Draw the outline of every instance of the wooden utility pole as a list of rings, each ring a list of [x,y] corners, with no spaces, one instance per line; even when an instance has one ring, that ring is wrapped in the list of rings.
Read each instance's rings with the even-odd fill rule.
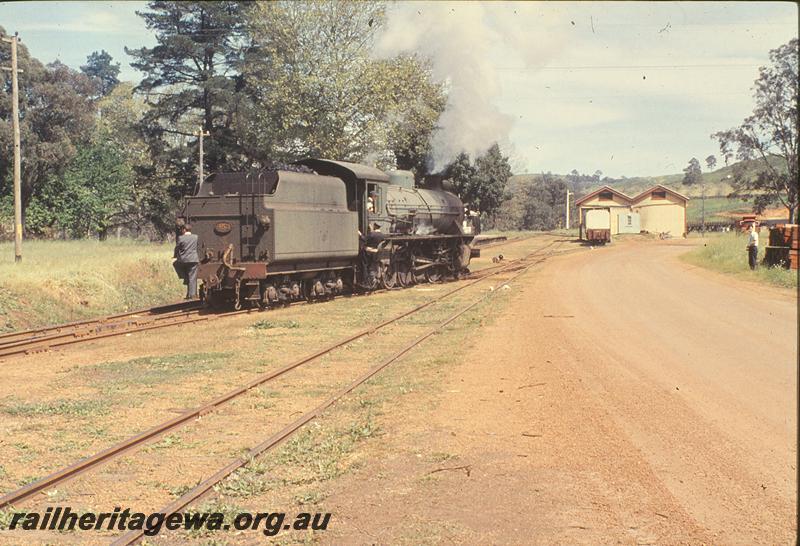
[[[193,132],[194,136],[199,136],[199,154],[198,177],[198,182],[197,186],[199,189],[203,182],[204,176],[204,136],[210,136],[210,133],[208,131],[203,131],[201,127],[201,130]]]
[[[12,78],[12,115],[14,156],[13,175],[14,208],[15,222],[15,262],[22,262],[22,223],[21,200],[21,166],[20,143],[19,113],[18,72],[23,72],[17,68],[17,56],[18,32],[12,37],[8,38],[2,37],[3,41],[11,44],[11,67],[3,67],[3,70],[10,70]]]
[[[701,220],[702,222],[702,229],[701,233],[704,238],[706,230],[705,217],[705,182],[701,180],[702,204]]]
[[[565,228],[568,230],[570,227],[570,196],[575,194],[572,191],[571,193],[567,187],[566,194],[566,198],[565,221]]]

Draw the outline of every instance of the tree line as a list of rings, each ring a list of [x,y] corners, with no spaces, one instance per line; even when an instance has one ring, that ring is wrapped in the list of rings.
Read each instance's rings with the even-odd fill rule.
[[[123,227],[135,235],[161,236],[170,231],[179,198],[192,192],[197,182],[198,131],[206,131],[204,164],[206,173],[278,166],[305,157],[322,157],[373,164],[380,168],[410,169],[419,177],[429,172],[432,136],[448,101],[445,85],[433,79],[429,60],[413,54],[375,60],[370,53],[386,20],[385,4],[324,1],[288,2],[190,2],[157,0],[138,13],[158,41],[154,47],[126,47],[132,66],[145,75],[138,84],[119,81],[120,65],[105,51],[92,53],[79,71],[57,61],[46,65],[31,56],[25,45],[19,46],[21,134],[23,152],[22,198],[25,233],[40,236],[105,236],[112,228]],[[479,158],[459,156],[448,169],[472,210],[493,214],[511,171],[507,159],[496,145]],[[10,76],[3,72],[0,82],[0,151],[6,158],[12,155]],[[0,163],[0,217],[10,218],[12,181],[10,161]],[[0,63],[8,64],[9,52],[2,50]]]
[[[413,171],[419,178],[430,171],[432,137],[447,106],[447,86],[433,79],[429,60],[414,54],[375,60],[370,53],[386,20],[385,5],[379,2],[357,3],[344,1],[214,2],[155,1],[138,13],[158,40],[156,46],[126,48],[134,66],[145,75],[138,84],[119,81],[120,65],[106,51],[93,52],[78,71],[57,61],[46,65],[31,56],[24,44],[19,47],[22,162],[22,201],[27,235],[73,237],[104,236],[118,226],[133,234],[160,237],[171,230],[179,198],[192,192],[197,182],[197,131],[209,132],[204,144],[206,173],[278,166],[305,157],[324,157]],[[733,186],[740,195],[753,195],[756,208],[783,202],[794,219],[797,207],[797,39],[770,53],[771,66],[762,67],[755,88],[756,108],[740,127],[716,133],[723,157],[751,167],[734,168]],[[567,188],[579,197],[603,183],[613,183],[600,172],[533,175],[509,183],[512,173],[508,159],[496,143],[478,158],[461,153],[445,169],[465,203],[484,217],[484,225],[508,229],[552,229],[563,224]],[[12,154],[10,74],[0,71],[0,154],[8,159]],[[10,160],[0,162],[0,238],[10,230],[12,176]],[[699,160],[687,167],[687,183],[698,183]],[[9,49],[0,47],[0,64],[9,65]]]
[[[788,223],[797,222],[799,177],[798,168],[798,133],[800,122],[798,115],[798,87],[799,83],[798,64],[800,55],[798,38],[793,40],[769,52],[770,65],[761,67],[753,88],[755,105],[753,112],[739,126],[714,133],[711,137],[718,141],[726,165],[732,160],[738,161],[733,165],[731,185],[734,189],[729,196],[752,200],[754,212],[760,213],[770,206],[782,206],[787,209]],[[693,156],[684,170],[683,183],[687,185],[702,185],[704,181],[700,161]],[[716,156],[710,155],[705,160],[708,170],[712,171],[717,163]]]

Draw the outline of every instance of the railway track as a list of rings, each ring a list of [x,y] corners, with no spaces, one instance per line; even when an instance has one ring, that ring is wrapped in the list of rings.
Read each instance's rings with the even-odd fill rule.
[[[552,253],[525,265],[516,263],[526,259],[517,260],[508,264],[516,268],[514,274],[496,284],[493,289],[457,311],[372,367],[349,384],[341,389],[312,409],[300,416],[294,421],[249,450],[246,454],[232,461],[174,501],[162,507],[158,511],[167,517],[172,514],[184,510],[211,492],[219,484],[238,469],[244,467],[261,455],[279,445],[304,426],[313,420],[338,401],[384,369],[404,356],[426,340],[441,331],[448,325],[496,293],[497,289],[521,276],[533,267],[549,258]],[[144,538],[144,529],[128,531],[112,542],[112,546],[129,546],[137,543]],[[473,283],[508,271],[504,270],[476,279]]]
[[[218,313],[203,308],[198,302],[189,302],[185,304],[176,304],[104,317],[96,319],[13,333],[0,336],[0,359],[16,356],[35,354],[54,349],[100,339],[166,327],[210,320],[215,318],[255,311],[251,309]]]
[[[435,304],[454,294],[489,278],[506,273],[512,273],[512,277],[500,281],[499,286],[525,273],[532,267],[553,255],[553,250],[543,256],[539,255],[564,241],[556,240],[532,252],[527,256],[481,272],[483,274],[467,281],[426,302],[377,324],[364,329],[273,371],[258,376],[247,383],[222,395],[207,403],[184,412],[107,448],[14,491],[0,497],[0,509],[15,506],[46,490],[62,484],[95,469],[168,433],[192,423],[199,417],[214,411],[256,387],[282,376],[360,338],[367,336]],[[342,396],[365,381],[366,377],[342,394],[316,409],[315,416]],[[390,360],[383,363],[385,367],[435,332],[431,332]],[[482,297],[439,327],[444,326],[482,301]],[[282,436],[281,441],[310,420],[313,416],[301,423],[302,418],[295,422],[297,426]]]
[[[533,235],[528,235],[526,236],[515,237],[508,239],[479,245],[475,248],[482,250],[502,246],[515,243],[524,241],[533,237]]]
[[[248,309],[220,312],[204,308],[200,302],[183,302],[174,304],[101,317],[75,322],[0,335],[0,360],[39,353],[100,339],[173,326],[185,325],[245,313],[256,312],[260,309]],[[498,266],[492,266],[470,274],[467,279],[478,279],[492,271],[506,266],[506,263]],[[485,245],[480,247],[484,249],[524,241],[532,236],[527,236]]]

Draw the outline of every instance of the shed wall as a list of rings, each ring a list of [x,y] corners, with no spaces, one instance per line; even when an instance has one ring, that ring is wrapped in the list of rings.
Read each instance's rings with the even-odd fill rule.
[[[590,199],[583,202],[579,205],[581,211],[596,208],[608,208],[610,212],[610,227],[612,235],[618,234],[620,222],[619,216],[628,214],[630,210],[630,201],[616,194],[612,194],[612,199],[600,199],[599,195],[595,196]],[[583,217],[583,212],[580,216]]]
[[[641,219],[641,229],[653,233],[667,232],[674,237],[683,236],[686,230],[686,202],[668,192],[666,198],[654,198],[650,195],[633,204],[633,210],[638,211]]]

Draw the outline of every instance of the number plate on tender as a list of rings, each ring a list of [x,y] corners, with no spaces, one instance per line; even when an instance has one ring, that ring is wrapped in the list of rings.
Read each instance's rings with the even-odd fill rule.
[[[224,235],[228,233],[232,230],[232,225],[228,222],[217,222],[214,229],[215,233],[220,235]]]

